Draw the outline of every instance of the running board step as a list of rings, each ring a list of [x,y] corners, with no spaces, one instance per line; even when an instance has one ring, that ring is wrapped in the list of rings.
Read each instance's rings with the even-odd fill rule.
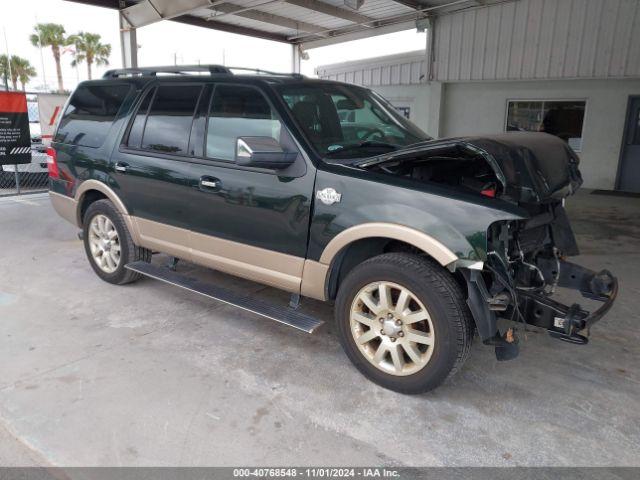
[[[256,314],[312,334],[317,328],[321,326],[324,322],[312,316],[281,306],[258,299],[236,293],[217,286],[211,283],[183,275],[163,266],[159,266],[141,261],[126,264],[125,268],[151,278],[165,282]]]

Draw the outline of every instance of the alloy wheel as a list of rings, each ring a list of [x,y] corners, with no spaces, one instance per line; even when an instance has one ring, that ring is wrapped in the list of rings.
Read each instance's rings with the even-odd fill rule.
[[[121,248],[117,231],[111,220],[106,215],[98,214],[92,218],[89,228],[89,244],[93,260],[100,269],[106,273],[112,273],[119,267],[121,256]]]
[[[350,329],[357,347],[366,359],[377,368],[391,375],[404,376],[413,374],[424,368],[432,357],[435,342],[435,335],[432,321],[428,311],[415,294],[405,287],[391,282],[381,281],[371,283],[362,288],[354,298],[350,313]]]

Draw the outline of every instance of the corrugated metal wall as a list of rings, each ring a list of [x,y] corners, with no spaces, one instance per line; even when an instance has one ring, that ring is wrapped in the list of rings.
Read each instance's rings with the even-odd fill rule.
[[[426,69],[426,56],[424,51],[419,51],[362,61],[318,67],[316,73],[320,78],[340,81],[360,85],[374,86],[405,85],[418,84],[425,81]]]
[[[520,0],[494,6],[479,8],[438,18],[435,33],[435,76],[438,81],[451,81],[524,79],[597,78],[620,78],[640,76],[640,0]]]

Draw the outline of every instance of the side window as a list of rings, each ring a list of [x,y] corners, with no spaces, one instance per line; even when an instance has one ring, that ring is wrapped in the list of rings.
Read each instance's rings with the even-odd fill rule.
[[[166,85],[158,87],[149,110],[142,139],[142,148],[163,153],[186,154],[187,152],[193,117],[202,87],[201,85]]]
[[[128,84],[110,84],[108,85],[88,85],[80,86],[74,93],[60,121],[55,138],[56,142],[96,148],[101,146],[106,138],[110,128],[131,88]]]
[[[150,103],[156,88],[151,88],[145,95],[136,113],[128,136],[127,145],[132,148],[140,148],[145,123]]]
[[[272,137],[280,142],[281,128],[280,121],[266,99],[260,91],[252,87],[233,85],[219,85],[215,88],[209,114],[206,141],[206,157],[229,161],[234,161],[235,155],[236,141],[238,137],[253,136]]]

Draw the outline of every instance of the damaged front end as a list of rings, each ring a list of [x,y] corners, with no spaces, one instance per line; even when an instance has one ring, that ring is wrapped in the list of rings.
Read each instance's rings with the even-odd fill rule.
[[[577,344],[586,344],[589,327],[602,318],[611,307],[619,289],[616,278],[606,270],[596,272],[570,262],[566,258],[578,255],[578,248],[564,206],[565,198],[574,193],[582,183],[577,157],[561,139],[545,134],[512,133],[486,137],[469,137],[426,142],[360,163],[361,167],[432,184],[445,185],[453,191],[483,197],[482,204],[490,202],[515,204],[523,213],[522,219],[498,221],[487,227],[485,259],[474,267],[458,268],[467,281],[468,303],[483,343],[495,346],[497,359],[504,360],[514,358],[518,354],[517,339],[511,329],[501,335],[496,322],[502,318],[547,329],[554,338]],[[585,298],[602,304],[590,312],[578,303],[565,304],[557,300],[560,288],[577,291]]]
[[[555,338],[575,344],[586,344],[589,328],[610,309],[617,295],[618,285],[616,278],[607,270],[596,272],[566,260],[568,256],[577,255],[578,251],[563,205],[557,203],[545,205],[538,214],[527,220],[504,222],[498,222],[490,227],[488,236],[489,246],[483,271],[465,271],[469,294],[468,303],[479,327],[483,324],[485,332],[479,332],[485,343],[495,345],[498,359],[507,360],[517,355],[517,348],[511,339],[497,333],[496,318],[504,318],[546,329]],[[582,307],[579,303],[565,304],[554,298],[559,287],[579,292],[586,299],[602,302],[600,306],[591,312]]]
[[[578,167],[578,158],[563,142],[551,136],[518,134],[476,140],[472,143],[498,162],[505,177],[504,188],[501,198],[516,204],[528,213],[528,219],[498,222],[491,225],[487,233],[487,252],[482,271],[467,270],[464,274],[468,284],[468,301],[484,343],[495,345],[497,358],[504,361],[517,356],[517,340],[510,331],[500,336],[496,327],[497,318],[504,318],[546,329],[554,338],[577,344],[587,344],[589,328],[610,309],[617,295],[618,285],[616,278],[607,270],[596,272],[566,260],[580,253],[564,207],[565,198],[575,192],[582,182]],[[590,312],[577,303],[566,304],[557,300],[558,288],[577,291],[585,298],[602,304]]]

